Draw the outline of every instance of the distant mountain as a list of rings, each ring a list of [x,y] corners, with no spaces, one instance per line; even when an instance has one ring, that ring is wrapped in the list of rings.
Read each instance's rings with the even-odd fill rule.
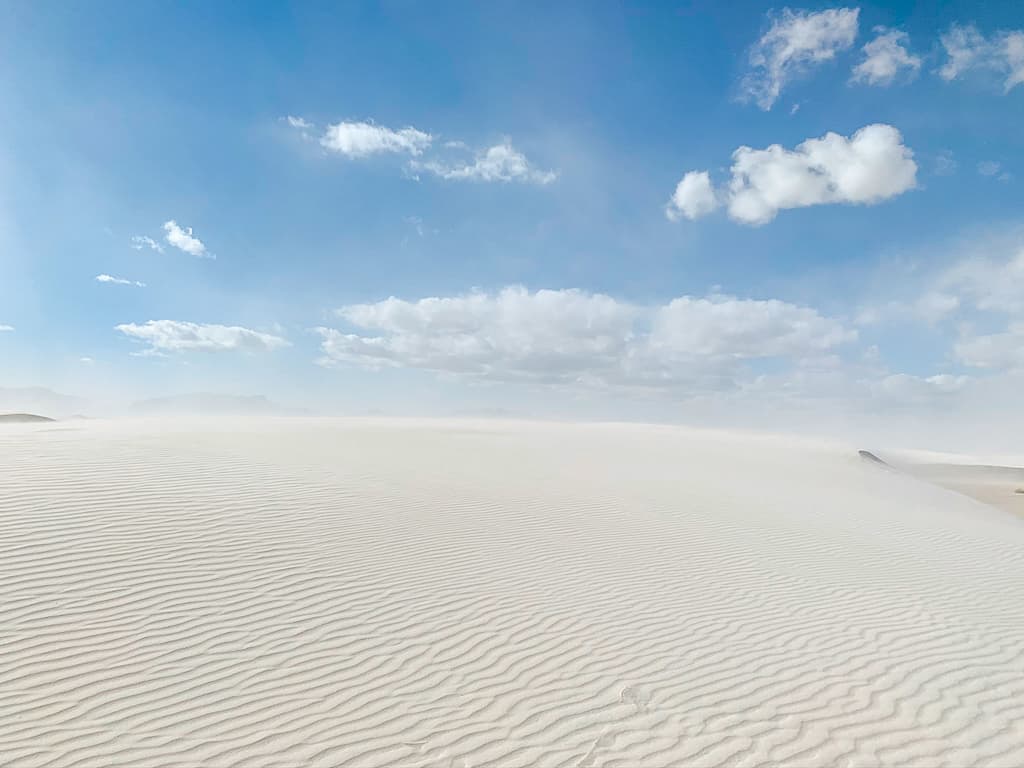
[[[39,414],[54,418],[61,418],[85,411],[87,403],[81,398],[60,394],[42,387],[8,388],[0,387],[0,413]]]
[[[33,414],[23,413],[0,413],[0,423],[24,423],[51,422],[55,421],[54,419]]]
[[[191,414],[196,415],[302,415],[310,413],[303,409],[293,409],[282,406],[261,395],[253,396],[244,396],[210,393],[190,393],[186,394],[142,400],[134,403],[131,408],[131,414],[138,415]]]

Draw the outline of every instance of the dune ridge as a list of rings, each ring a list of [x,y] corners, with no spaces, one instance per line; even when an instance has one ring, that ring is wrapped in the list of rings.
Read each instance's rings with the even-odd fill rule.
[[[806,441],[650,426],[296,418],[287,420],[89,422],[72,431],[0,432],[0,764],[15,766],[415,766],[1022,765],[1024,758],[1024,526],[1011,515],[863,461],[852,448]]]

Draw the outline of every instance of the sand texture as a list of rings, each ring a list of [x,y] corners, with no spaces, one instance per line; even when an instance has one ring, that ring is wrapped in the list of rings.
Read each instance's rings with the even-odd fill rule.
[[[279,419],[83,422],[0,428],[0,765],[7,767],[390,766],[1024,766],[1024,525],[1020,518],[858,457],[855,446],[649,426],[532,424],[509,422]]]

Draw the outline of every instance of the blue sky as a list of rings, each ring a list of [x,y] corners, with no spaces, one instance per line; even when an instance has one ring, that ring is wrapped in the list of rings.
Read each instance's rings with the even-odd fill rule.
[[[1024,307],[1000,296],[1015,279],[1024,291],[1022,210],[1024,71],[1024,9],[1010,1],[793,6],[692,1],[669,3],[175,3],[5,4],[0,13],[5,66],[0,75],[0,326],[0,386],[41,385],[91,396],[144,397],[200,390],[256,394],[327,409],[497,407],[535,411],[585,401],[610,414],[636,406],[650,417],[683,413],[689,404],[827,402],[848,409],[935,409],[1013,389],[1024,360]],[[168,221],[203,244],[200,257],[168,242]],[[681,198],[695,218],[670,203],[679,182],[692,170],[697,182]],[[752,175],[738,177],[733,152],[751,147]],[[740,204],[754,195],[763,220],[752,221]],[[148,237],[162,249],[132,246]]]

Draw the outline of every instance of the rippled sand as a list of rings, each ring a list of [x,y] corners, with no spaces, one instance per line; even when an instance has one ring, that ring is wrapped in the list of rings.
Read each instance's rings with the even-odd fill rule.
[[[650,426],[363,420],[239,420],[6,425],[0,432],[0,766],[375,766],[1024,765],[1024,522],[1009,514],[858,458],[855,447]]]

